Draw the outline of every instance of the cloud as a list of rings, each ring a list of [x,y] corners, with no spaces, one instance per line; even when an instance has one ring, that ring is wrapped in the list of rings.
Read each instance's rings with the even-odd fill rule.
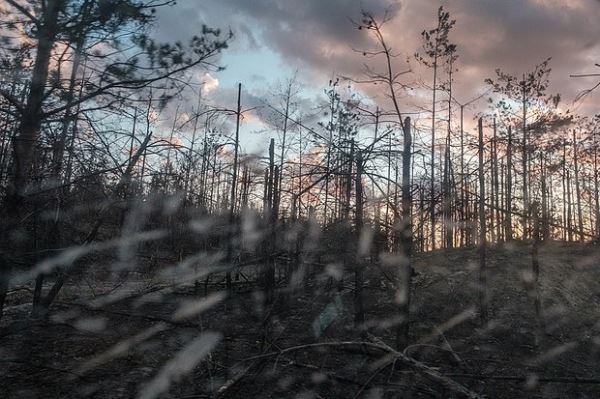
[[[437,8],[443,4],[457,22],[450,39],[458,45],[459,60],[455,88],[456,97],[464,102],[484,91],[484,79],[495,75],[496,68],[518,75],[529,71],[546,58],[553,57],[550,92],[560,92],[567,101],[571,101],[579,92],[595,83],[584,79],[573,79],[568,75],[587,71],[598,61],[600,26],[597,22],[600,12],[600,3],[595,0],[458,0],[450,1],[428,0],[409,1],[379,0],[302,0],[206,0],[200,5],[195,0],[180,0],[177,7],[170,8],[171,15],[161,16],[160,28],[172,23],[179,27],[198,27],[201,22],[232,29],[237,37],[228,52],[250,51],[260,47],[265,47],[277,54],[287,67],[300,70],[300,79],[306,86],[320,91],[333,74],[360,77],[365,59],[358,50],[373,48],[373,40],[363,31],[357,30],[352,21],[360,18],[361,8],[380,16],[386,9],[393,18],[386,26],[386,38],[394,51],[400,54],[397,70],[406,68],[402,60],[421,49],[421,30],[435,28]],[[431,81],[431,71],[413,62],[414,77]],[[579,111],[591,113],[598,109],[599,98],[591,96]],[[166,38],[192,34],[184,29],[164,31]],[[272,59],[265,59],[265,76],[268,82],[270,70],[276,67]],[[378,94],[377,89],[369,88],[366,92],[374,96]],[[231,65],[236,70],[243,71],[244,65]]]
[[[210,73],[206,72],[208,73],[204,73],[200,80],[203,84],[203,92],[207,95],[208,95],[219,87],[219,81],[218,79],[213,77]]]

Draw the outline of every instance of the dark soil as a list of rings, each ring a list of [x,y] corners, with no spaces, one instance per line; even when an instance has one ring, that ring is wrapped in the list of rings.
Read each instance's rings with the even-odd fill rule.
[[[349,273],[341,292],[328,276],[325,268],[316,266],[309,285],[292,294],[282,289],[274,306],[265,306],[254,285],[243,278],[236,282],[235,293],[194,318],[173,321],[173,315],[183,302],[205,295],[203,284],[198,292],[192,285],[152,292],[123,299],[93,310],[84,284],[69,286],[54,306],[49,321],[29,320],[27,300],[32,296],[24,289],[12,292],[0,332],[0,398],[134,398],[185,345],[204,332],[213,330],[223,335],[218,345],[189,372],[172,379],[165,398],[210,398],[233,377],[244,376],[226,389],[222,397],[239,398],[265,397],[338,398],[366,397],[377,398],[452,398],[454,394],[398,362],[382,366],[382,354],[351,346],[314,346],[277,355],[256,357],[291,347],[323,342],[363,341],[364,330],[353,326],[353,283]],[[490,249],[488,260],[490,292],[490,322],[482,326],[476,314],[478,254],[476,250],[447,250],[416,256],[411,322],[411,346],[404,352],[474,391],[490,398],[600,398],[600,307],[600,270],[597,266],[598,249],[588,245],[552,243],[541,247],[541,290],[544,331],[537,347],[533,298],[528,293],[526,284],[531,266],[530,247],[521,244]],[[368,333],[393,346],[396,320],[393,288],[385,276],[393,272],[388,267],[368,266],[364,296]],[[208,286],[208,295],[226,287],[215,277]],[[140,284],[131,288],[131,294],[148,292],[148,285]],[[131,343],[118,353],[109,349],[122,342]],[[252,282],[254,274],[250,270],[245,275]]]

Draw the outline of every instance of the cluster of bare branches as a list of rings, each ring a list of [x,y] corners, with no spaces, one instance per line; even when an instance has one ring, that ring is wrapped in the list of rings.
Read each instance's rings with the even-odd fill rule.
[[[422,52],[411,58],[433,71],[431,83],[415,82],[410,63],[385,38],[391,15],[380,18],[365,11],[354,27],[366,35],[374,48],[359,50],[366,60],[363,75],[331,79],[320,104],[307,108],[297,75],[282,83],[260,104],[245,104],[243,84],[238,84],[235,108],[213,103],[203,96],[204,82],[193,81],[198,72],[219,72],[219,54],[226,49],[233,35],[206,26],[186,43],[158,43],[150,35],[156,9],[172,5],[175,1],[9,0],[1,7],[0,98],[0,318],[9,293],[31,284],[31,316],[46,320],[66,285],[82,283],[92,273],[105,273],[123,284],[134,272],[162,282],[138,295],[118,287],[80,305],[91,312],[116,303],[159,292],[165,294],[193,284],[193,294],[199,296],[203,282],[205,298],[180,309],[173,318],[144,317],[159,324],[126,344],[135,345],[166,329],[166,325],[189,326],[188,319],[221,302],[226,295],[208,296],[210,283],[233,297],[241,280],[251,285],[262,301],[260,355],[249,360],[275,357],[319,347],[358,347],[385,357],[384,367],[398,363],[460,395],[476,398],[477,394],[406,354],[413,338],[411,304],[415,294],[414,255],[440,249],[479,247],[478,297],[475,301],[483,328],[489,320],[487,252],[490,246],[521,241],[532,244],[532,294],[541,331],[538,252],[540,244],[554,240],[596,242],[600,236],[599,117],[587,118],[562,109],[560,95],[549,94],[550,58],[518,77],[498,70],[494,78],[486,79],[487,91],[464,103],[455,98],[453,87],[460,48],[450,40],[456,21],[440,6],[435,27],[422,32]],[[303,288],[308,292],[321,282],[339,294],[351,290],[354,327],[361,340],[269,349],[277,330],[276,310]],[[395,349],[368,333],[365,286],[375,266],[383,272],[377,277],[392,284],[387,300],[394,305]],[[211,352],[224,337],[206,330],[167,363],[141,396],[154,398]],[[268,123],[269,146],[257,154],[244,147],[244,124],[251,113]],[[431,93],[431,109],[416,107],[407,100],[408,92],[418,85]],[[470,133],[465,126],[465,113],[486,96],[488,107],[472,116],[478,126]],[[222,396],[252,368],[244,365],[241,375],[229,378],[215,393]],[[377,105],[363,94],[375,86],[382,91]],[[106,362],[102,355],[85,364],[84,373]],[[117,346],[109,351],[115,358],[127,350]],[[92,271],[95,257],[108,261]],[[328,326],[316,323],[318,337]]]

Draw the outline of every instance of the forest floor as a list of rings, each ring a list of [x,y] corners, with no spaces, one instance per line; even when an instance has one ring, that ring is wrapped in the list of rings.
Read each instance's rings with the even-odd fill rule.
[[[164,398],[211,398],[221,388],[221,397],[236,398],[268,397],[335,398],[369,397],[374,398],[452,398],[457,396],[399,362],[382,362],[382,356],[353,346],[335,343],[361,340],[361,332],[354,327],[352,280],[348,279],[342,292],[330,286],[323,275],[291,297],[269,309],[250,283],[238,282],[235,293],[192,319],[174,320],[173,315],[183,302],[195,298],[193,286],[157,291],[148,290],[157,282],[140,281],[127,287],[133,295],[94,310],[81,292],[103,292],[116,288],[89,283],[67,287],[55,305],[49,321],[29,320],[30,294],[25,288],[11,293],[5,317],[0,324],[0,398],[143,398],[139,393],[178,352],[203,331],[219,331],[222,335],[219,345],[183,377],[184,366],[172,368]],[[478,252],[474,249],[442,250],[416,256],[411,322],[411,346],[404,352],[473,391],[490,398],[600,398],[600,249],[591,245],[550,243],[540,247],[540,278],[544,332],[539,345],[535,345],[536,323],[533,298],[527,294],[526,283],[531,266],[530,246],[519,244],[489,249],[490,322],[482,328],[476,314]],[[396,309],[393,290],[378,266],[368,267],[364,296],[368,333],[394,346]],[[210,294],[225,287],[215,282],[208,285]],[[310,345],[281,353],[282,349]],[[316,343],[332,343],[327,346],[312,345]]]

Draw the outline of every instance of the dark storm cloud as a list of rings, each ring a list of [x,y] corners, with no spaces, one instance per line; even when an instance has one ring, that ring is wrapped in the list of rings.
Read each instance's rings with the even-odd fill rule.
[[[324,68],[330,70],[344,68],[344,63],[340,61],[352,53],[351,47],[358,48],[368,44],[368,38],[358,30],[353,28],[353,22],[360,19],[361,9],[374,11],[381,14],[387,10],[393,17],[400,9],[400,3],[388,0],[365,0],[360,2],[353,0],[315,0],[293,1],[263,0],[253,1],[227,0],[226,2],[255,19],[261,30],[265,41],[292,62],[297,62],[309,67]]]
[[[494,77],[496,67],[515,74],[527,72],[546,58],[553,57],[552,92],[562,92],[564,98],[571,100],[583,89],[592,85],[594,81],[569,78],[570,74],[589,71],[595,62],[600,62],[600,26],[597,22],[600,16],[600,2],[593,0],[460,0],[442,2],[435,0],[394,1],[390,0],[251,0],[206,0],[200,4],[191,0],[183,0],[161,24],[163,30],[172,23],[182,28],[203,22],[223,27],[230,27],[238,34],[232,50],[257,46],[259,42],[281,55],[282,60],[294,68],[298,67],[306,78],[320,87],[333,72],[343,75],[359,76],[364,58],[352,50],[369,48],[372,43],[364,31],[358,31],[350,21],[359,19],[361,8],[380,16],[387,8],[395,18],[386,26],[387,37],[394,50],[408,57],[420,50],[420,31],[436,26],[436,9],[443,4],[458,21],[450,39],[459,45],[459,73],[457,77],[457,96],[466,99],[483,90],[483,80],[487,77]],[[431,73],[412,62],[415,74],[428,81]],[[597,105],[597,98],[591,98],[582,108],[593,113]],[[185,33],[166,30],[165,37]]]
[[[456,31],[452,38],[460,45],[461,64],[477,78],[493,75],[496,67],[517,75],[533,69],[535,65],[547,58],[552,57],[551,65],[553,69],[551,77],[553,90],[564,94],[566,98],[572,100],[578,92],[584,88],[588,82],[571,79],[569,75],[590,68],[600,57],[600,49],[598,39],[600,35],[600,26],[595,22],[600,16],[600,3],[590,0],[559,1],[555,0],[522,1],[512,0],[499,1],[485,0],[475,2],[463,0],[450,3],[453,15],[457,20]]]
[[[257,35],[262,39],[263,44],[280,54],[291,65],[316,70],[324,69],[329,71],[343,69],[341,58],[352,56],[351,47],[360,47],[368,43],[368,39],[353,27],[352,20],[359,20],[361,9],[382,13],[387,10],[393,16],[400,10],[400,3],[393,0],[303,0],[299,1],[285,0],[210,0],[199,3],[194,0],[181,0],[176,7],[161,15],[158,35],[168,40],[181,40],[197,31],[199,23],[232,29],[236,34],[231,50],[257,46]]]

